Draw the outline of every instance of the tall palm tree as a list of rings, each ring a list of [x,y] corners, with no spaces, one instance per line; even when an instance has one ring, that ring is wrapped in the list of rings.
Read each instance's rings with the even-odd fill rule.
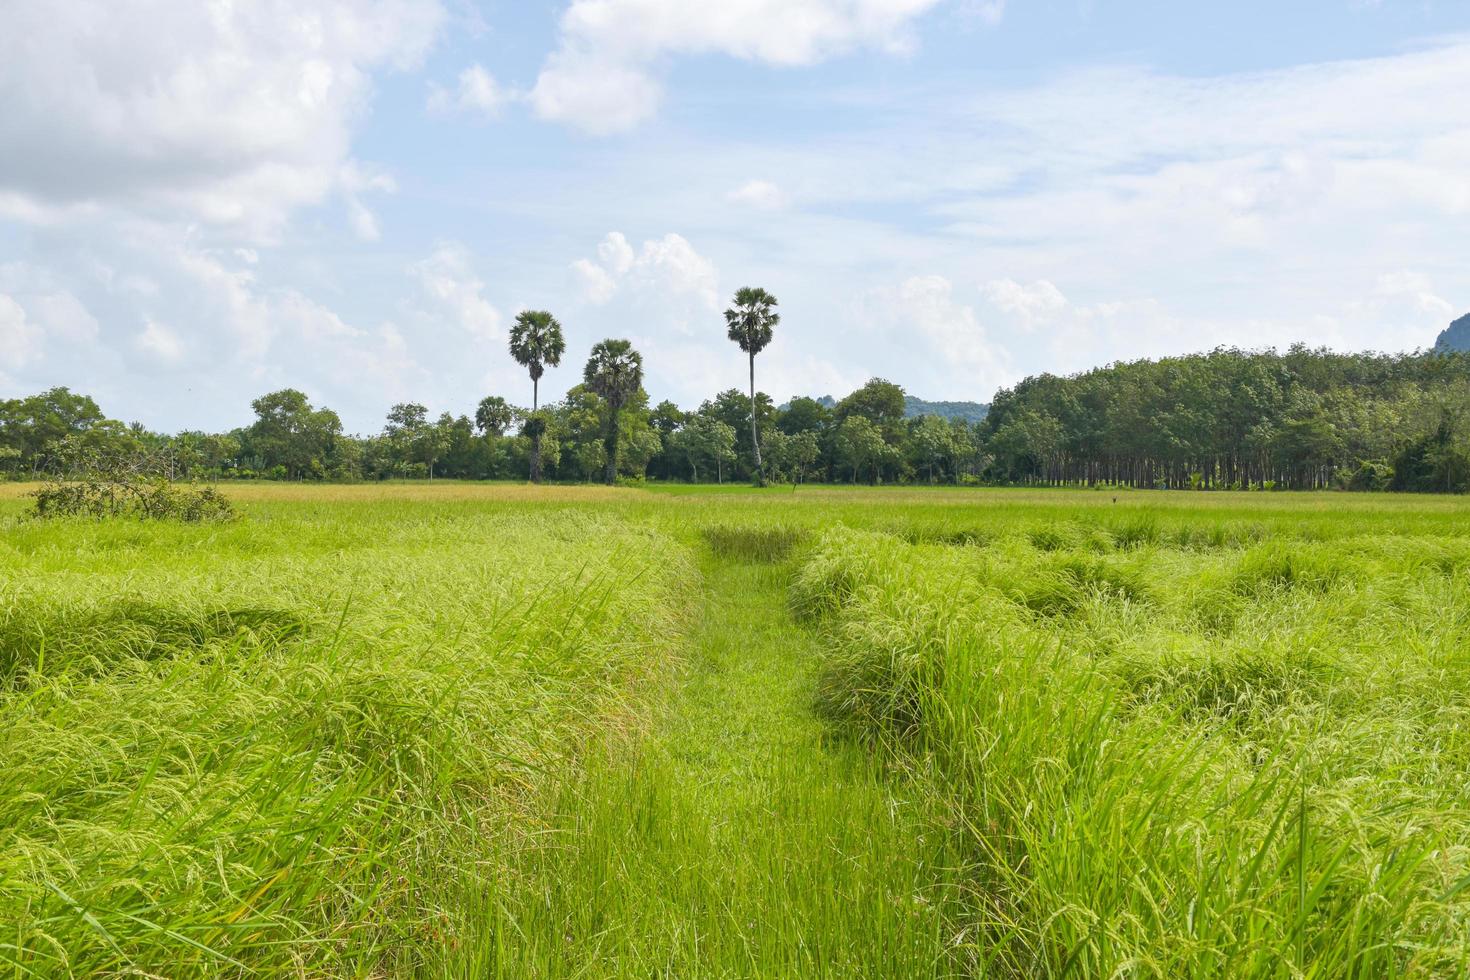
[[[566,347],[560,323],[548,311],[523,311],[518,314],[510,332],[509,347],[512,357],[520,364],[528,369],[533,385],[533,402],[532,415],[526,426],[533,440],[530,467],[530,480],[539,484],[541,477],[541,438],[545,427],[544,422],[536,413],[539,407],[539,383],[546,366],[558,366]]]
[[[762,288],[744,287],[735,294],[733,306],[724,312],[729,339],[737,343],[749,356],[751,407],[751,428],[757,485],[765,486],[758,429],[754,366],[755,357],[772,341],[774,328],[779,324],[780,316],[774,311],[778,300]]]
[[[605,481],[609,486],[615,482],[618,457],[619,416],[623,407],[631,396],[639,390],[642,380],[642,358],[628,340],[608,339],[594,345],[584,371],[584,380],[587,387],[607,402],[608,410]]]

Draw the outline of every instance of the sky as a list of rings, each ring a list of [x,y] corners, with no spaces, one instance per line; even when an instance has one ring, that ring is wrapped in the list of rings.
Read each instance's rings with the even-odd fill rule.
[[[93,395],[108,414],[164,431],[248,424],[252,397],[288,386],[339,412],[349,432],[374,433],[396,401],[467,414],[488,393],[529,404],[530,380],[505,349],[518,310],[551,309],[566,329],[567,357],[542,380],[543,401],[577,383],[591,344],[627,336],[643,354],[649,395],[688,407],[747,380],[744,356],[726,337],[721,313],[739,286],[762,286],[780,298],[781,325],[757,364],[757,384],[780,402],[796,394],[842,394],[879,375],[926,399],[981,400],[1029,375],[1226,346],[1401,351],[1422,348],[1470,305],[1470,0],[558,0],[0,0],[0,399],[62,385]]]

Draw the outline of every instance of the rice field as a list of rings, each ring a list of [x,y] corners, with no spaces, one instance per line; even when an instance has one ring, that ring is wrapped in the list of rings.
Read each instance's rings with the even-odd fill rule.
[[[268,484],[227,488],[244,516],[225,526],[28,521],[20,487],[0,485],[0,965],[10,976],[997,977],[1454,977],[1470,969],[1470,502],[1452,497],[856,488],[597,489],[417,483],[334,487]]]

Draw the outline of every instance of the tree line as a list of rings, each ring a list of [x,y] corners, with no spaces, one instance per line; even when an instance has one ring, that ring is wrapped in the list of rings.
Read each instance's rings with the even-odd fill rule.
[[[553,404],[540,403],[539,382],[566,354],[560,324],[546,310],[521,313],[510,333],[510,355],[528,371],[532,397],[529,409],[492,394],[464,413],[433,416],[418,402],[394,405],[377,434],[347,435],[337,414],[292,388],[271,392],[252,401],[253,422],[225,433],[190,431],[167,435],[108,419],[92,399],[62,388],[0,403],[0,471],[14,477],[39,476],[79,452],[163,452],[174,477],[191,479],[378,480],[391,478],[604,481],[647,479],[690,482],[965,483],[1186,488],[1393,490],[1463,492],[1470,488],[1470,354],[1340,354],[1294,346],[1285,352],[1220,349],[1205,354],[1122,363],[1067,377],[1042,374],[996,394],[988,416],[977,422],[906,413],[903,388],[877,377],[833,404],[801,396],[780,407],[755,386],[755,360],[776,327],[775,299],[762,290],[741,290],[726,317],[728,334],[749,360],[751,388],[722,391],[690,411],[666,401],[651,405],[643,386],[643,359],[627,340],[608,339],[592,347],[580,382]]]
[[[1295,344],[1284,353],[1221,348],[1205,354],[1121,363],[1067,377],[1040,375],[997,393],[982,426],[990,476],[1000,482],[1058,485],[1107,484],[1158,488],[1326,489],[1464,492],[1470,488],[1470,355],[1458,353],[1342,354]]]

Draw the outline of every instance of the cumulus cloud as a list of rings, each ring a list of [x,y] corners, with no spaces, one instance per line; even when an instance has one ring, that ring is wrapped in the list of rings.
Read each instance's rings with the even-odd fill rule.
[[[960,370],[967,388],[989,389],[1003,380],[1009,365],[1006,352],[980,321],[973,306],[956,298],[954,284],[944,276],[930,274],[909,277],[898,285],[874,288],[862,297],[860,315],[868,329],[900,340],[903,345],[919,345],[929,355],[925,360],[947,371]],[[873,365],[869,370],[878,373],[880,365]],[[930,370],[931,375],[943,372]]]
[[[484,297],[485,282],[473,271],[471,255],[462,244],[450,242],[440,244],[429,257],[410,266],[408,271],[417,281],[436,314],[448,316],[453,323],[481,342],[500,338],[502,331],[501,313]]]
[[[63,291],[43,293],[31,299],[29,306],[36,320],[43,325],[48,335],[69,344],[83,344],[95,342],[100,333],[99,323],[89,310],[72,294]]]
[[[39,327],[29,319],[24,309],[10,296],[0,293],[0,348],[6,351],[6,359],[10,366],[22,367],[40,355],[42,333]]]
[[[645,241],[637,253],[621,232],[610,232],[597,247],[598,259],[578,259],[570,266],[581,284],[583,296],[588,302],[599,305],[607,303],[626,285],[641,293],[672,299],[691,301],[703,308],[712,310],[718,307],[718,278],[713,262],[698,253],[688,241],[678,234],[670,233],[659,239]]]
[[[999,279],[985,283],[982,287],[982,293],[988,302],[1001,312],[1016,315],[1029,325],[1049,319],[1067,308],[1067,300],[1055,285],[1045,280],[1039,280],[1028,285],[1024,285],[1012,279]]]
[[[343,185],[353,125],[370,93],[373,71],[416,65],[432,43],[445,16],[438,0],[264,0],[241,4],[179,4],[163,0],[139,0],[124,4],[95,0],[60,4],[9,4],[0,41],[0,142],[0,210],[25,221],[59,221],[105,207],[240,226],[264,236],[277,228],[293,207],[319,202]]]
[[[142,330],[135,336],[135,344],[138,349],[157,361],[169,365],[175,365],[183,360],[184,352],[183,343],[175,331],[156,321],[149,319]]]
[[[505,104],[513,100],[514,93],[502,87],[482,65],[476,63],[465,69],[459,74],[455,88],[451,90],[435,83],[430,84],[427,106],[430,112],[441,115],[457,113],[471,114],[489,118],[497,116]]]
[[[662,90],[653,68],[667,56],[717,53],[773,65],[806,66],[862,47],[902,53],[913,48],[912,21],[939,4],[940,0],[728,0],[715,4],[692,4],[682,0],[574,0],[560,20],[560,46],[546,62],[529,97],[535,112],[543,118],[566,122],[595,134],[627,130],[655,113]]]

